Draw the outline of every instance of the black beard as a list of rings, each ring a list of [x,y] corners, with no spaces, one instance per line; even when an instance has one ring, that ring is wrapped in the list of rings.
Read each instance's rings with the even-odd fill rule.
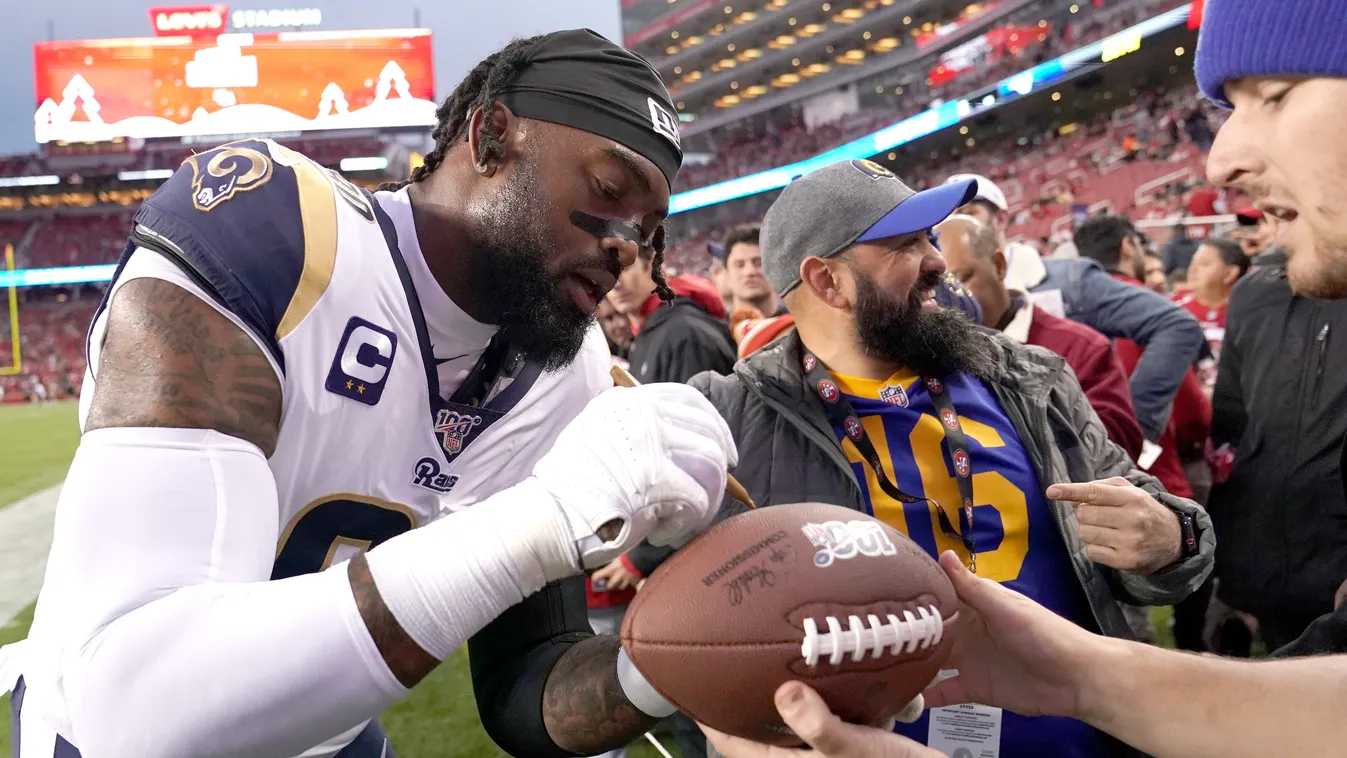
[[[855,311],[857,337],[867,355],[905,367],[922,376],[944,378],[956,373],[967,373],[982,377],[989,376],[993,358],[987,338],[979,333],[970,319],[962,312],[945,308],[929,311],[922,307],[920,294],[937,285],[940,276],[923,277],[916,283],[908,297],[903,300],[885,294],[869,276],[856,271],[857,296]]]
[[[549,272],[544,260],[546,254],[562,249],[561,242],[551,239],[542,222],[552,216],[547,204],[538,193],[533,166],[526,162],[517,178],[505,186],[485,217],[478,219],[481,239],[470,252],[470,272],[474,284],[493,295],[494,321],[501,329],[501,336],[528,361],[542,364],[546,370],[555,370],[571,364],[581,348],[588,330],[595,320],[594,314],[582,312],[561,290],[558,277]]]

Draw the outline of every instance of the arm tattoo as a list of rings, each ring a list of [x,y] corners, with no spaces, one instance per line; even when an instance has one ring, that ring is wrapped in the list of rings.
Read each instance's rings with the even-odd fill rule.
[[[198,297],[167,281],[149,278],[131,280],[119,290],[110,307],[94,395],[85,430],[109,427],[176,427],[211,429],[255,443],[268,457],[274,452],[279,426],[282,396],[280,384],[262,349],[236,325]]]
[[[565,750],[584,755],[593,755],[625,745],[653,726],[658,720],[645,714],[628,701],[618,681],[616,663],[620,640],[610,635],[590,638],[576,644],[562,655],[548,676],[543,699],[544,724],[553,741]]]
[[[372,577],[365,555],[361,553],[348,563],[348,575],[359,611],[374,643],[390,670],[403,686],[411,688],[441,663],[419,646],[404,630],[385,604]]]

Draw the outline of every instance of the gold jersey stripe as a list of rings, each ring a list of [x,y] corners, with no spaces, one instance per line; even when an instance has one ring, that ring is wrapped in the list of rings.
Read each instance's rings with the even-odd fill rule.
[[[278,340],[293,332],[313,308],[330,283],[334,269],[337,239],[336,199],[332,184],[321,167],[292,150],[273,142],[270,146],[279,163],[287,164],[294,170],[298,188],[300,211],[304,237],[304,263],[298,285],[278,326],[276,336]]]

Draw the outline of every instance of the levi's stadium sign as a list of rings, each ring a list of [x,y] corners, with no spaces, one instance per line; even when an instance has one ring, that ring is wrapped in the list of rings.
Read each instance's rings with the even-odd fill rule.
[[[231,27],[236,30],[267,28],[288,28],[317,26],[322,24],[321,10],[316,8],[304,8],[300,9],[236,10],[230,16]]]
[[[161,7],[153,7],[149,9],[152,26],[157,36],[191,36],[195,37],[214,36],[226,32],[225,26],[228,15],[228,4],[215,4],[213,5]]]
[[[288,29],[319,26],[322,22],[322,11],[317,8],[298,8],[247,10],[234,10],[231,14],[228,4],[212,4],[208,5],[153,7],[149,9],[152,27],[157,36],[213,37],[230,31],[241,31],[273,29]]]
[[[34,45],[36,110],[33,118],[37,142],[93,142],[129,138],[151,139],[362,128],[424,127],[436,123],[431,32],[425,28],[328,32],[310,31],[267,31],[102,40],[41,42]]]

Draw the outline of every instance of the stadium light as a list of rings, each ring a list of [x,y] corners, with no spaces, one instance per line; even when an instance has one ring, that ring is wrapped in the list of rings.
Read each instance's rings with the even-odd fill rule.
[[[0,288],[102,282],[111,281],[116,269],[116,264],[32,269],[10,270],[0,271]]]
[[[60,184],[61,180],[60,177],[55,175],[42,175],[36,176],[0,177],[0,187],[20,187],[50,185]]]
[[[375,171],[381,171],[386,169],[388,164],[388,159],[385,157],[367,157],[345,158],[340,161],[339,167],[342,172]]]
[[[150,169],[152,170],[124,171],[118,173],[117,178],[121,181],[162,180],[170,178],[174,174],[174,169]]]

